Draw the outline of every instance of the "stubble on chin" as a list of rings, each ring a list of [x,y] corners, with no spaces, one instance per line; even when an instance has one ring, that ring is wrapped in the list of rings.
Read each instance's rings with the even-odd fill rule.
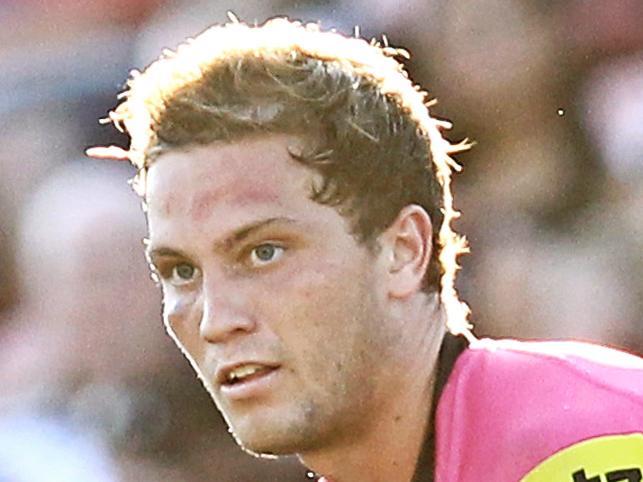
[[[224,414],[229,426],[229,430],[242,450],[255,457],[265,457],[272,458],[297,454],[316,449],[324,444],[324,435],[319,431],[320,425],[318,418],[319,408],[314,401],[306,401],[297,409],[290,409],[284,418],[263,423],[253,428],[248,426],[242,430],[237,430],[231,420]],[[297,412],[296,418],[291,416]]]

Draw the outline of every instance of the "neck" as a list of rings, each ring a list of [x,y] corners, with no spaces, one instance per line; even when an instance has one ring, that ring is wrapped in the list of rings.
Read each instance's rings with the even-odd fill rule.
[[[358,444],[333,447],[317,453],[302,454],[301,458],[303,463],[317,472],[325,475],[328,482],[350,482],[358,480],[367,480],[373,482],[411,482],[424,439],[427,422],[432,404],[429,396],[424,404],[420,403],[398,407],[374,425],[373,431]]]
[[[438,355],[443,333],[441,319],[434,320],[432,329],[415,339],[417,346],[407,345],[407,355],[399,365],[407,368],[398,370],[394,380],[387,384],[388,396],[385,402],[381,402],[372,410],[363,414],[370,421],[369,428],[359,439],[347,440],[319,450],[300,454],[303,464],[325,477],[328,482],[352,482],[365,479],[371,482],[408,482],[412,480],[427,431],[432,429],[428,424],[432,407]]]

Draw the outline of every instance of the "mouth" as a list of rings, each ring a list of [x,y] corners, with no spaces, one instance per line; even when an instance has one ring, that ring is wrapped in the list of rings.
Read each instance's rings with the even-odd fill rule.
[[[222,369],[217,377],[223,394],[232,399],[238,399],[256,396],[270,389],[278,373],[280,367],[277,365],[270,365],[259,363],[249,362],[226,367]]]

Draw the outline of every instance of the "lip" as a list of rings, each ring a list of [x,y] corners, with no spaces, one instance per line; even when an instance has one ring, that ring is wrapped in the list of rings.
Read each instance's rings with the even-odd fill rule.
[[[241,361],[223,364],[217,368],[215,374],[215,378],[218,384],[222,386],[226,384],[227,379],[230,372],[241,366],[246,365],[259,365],[267,367],[273,369],[279,368],[279,364],[271,362],[254,360],[245,360]]]
[[[229,400],[240,400],[258,397],[265,394],[273,387],[277,379],[281,375],[280,367],[275,365],[261,364],[270,368],[268,372],[257,377],[250,378],[250,380],[238,382],[232,385],[223,383],[219,383],[221,393]],[[229,370],[224,373],[229,373]],[[240,364],[234,365],[239,366]]]

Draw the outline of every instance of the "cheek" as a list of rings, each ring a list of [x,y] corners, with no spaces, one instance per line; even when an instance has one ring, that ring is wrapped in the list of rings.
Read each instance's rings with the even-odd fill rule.
[[[298,303],[288,315],[290,321],[280,332],[282,340],[294,362],[294,366],[300,380],[302,393],[307,393],[320,403],[341,406],[353,399],[360,403],[366,403],[364,397],[371,391],[371,381],[364,378],[366,373],[370,373],[381,351],[373,327],[379,317],[376,306],[370,301],[370,291],[364,279],[356,278],[354,273],[338,273],[330,278],[319,274],[306,278],[300,287],[295,290]]]
[[[198,300],[197,296],[181,297],[164,293],[163,312],[163,317],[166,329],[175,342],[182,348],[191,352],[196,348],[199,332],[200,312]]]
[[[335,342],[342,337],[354,337],[360,330],[361,315],[368,304],[366,293],[364,267],[337,262],[310,265],[289,273],[280,282],[271,284],[267,299],[272,306],[278,309],[277,318],[279,322],[281,335],[301,347],[310,350],[324,350],[323,343]]]

